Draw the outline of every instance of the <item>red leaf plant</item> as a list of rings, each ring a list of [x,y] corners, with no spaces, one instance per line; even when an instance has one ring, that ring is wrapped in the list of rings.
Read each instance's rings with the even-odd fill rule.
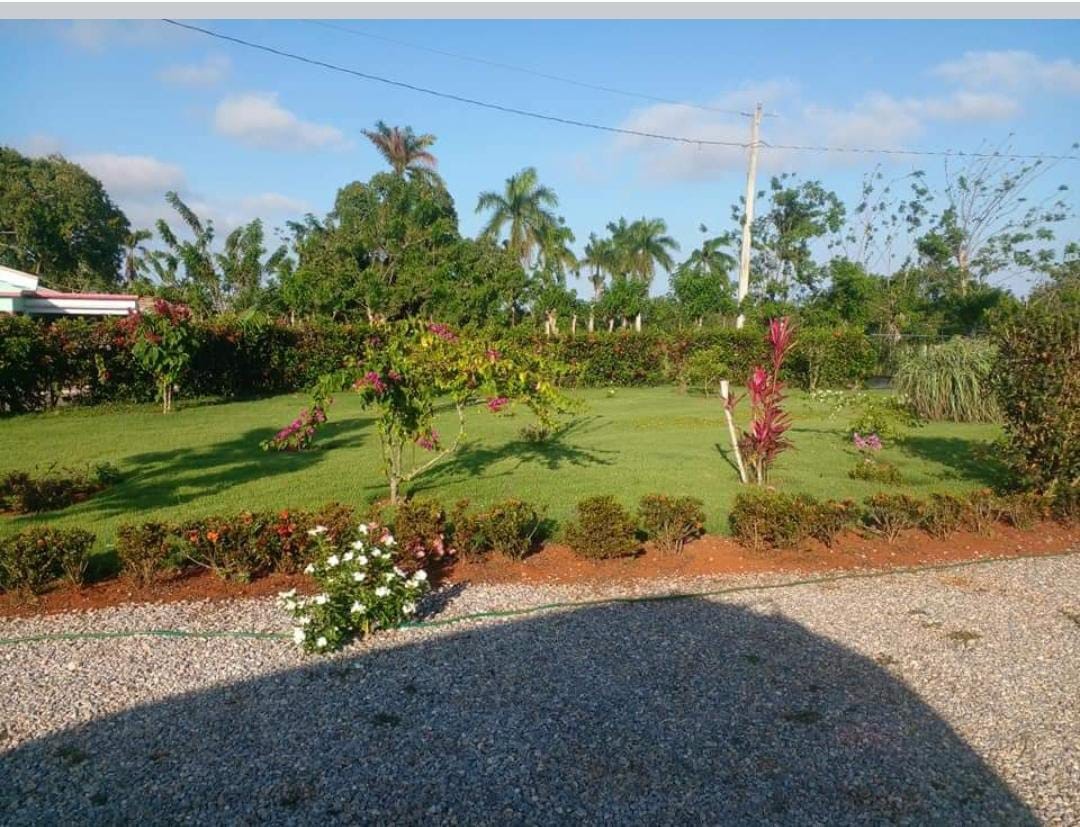
[[[770,321],[766,337],[771,354],[771,364],[769,368],[754,366],[747,384],[748,394],[752,405],[750,426],[742,435],[740,442],[741,452],[754,481],[760,485],[767,483],[770,468],[780,453],[793,445],[784,435],[791,426],[790,416],[783,410],[784,384],[779,378],[782,366],[793,345],[793,329],[788,317]]]

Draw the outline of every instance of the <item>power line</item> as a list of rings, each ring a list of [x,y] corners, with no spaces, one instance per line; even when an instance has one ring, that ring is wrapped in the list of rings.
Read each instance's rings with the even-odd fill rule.
[[[421,45],[320,20],[305,20],[310,24],[358,36],[464,61],[516,72],[592,90],[655,102],[694,108],[715,113],[749,117],[751,112],[716,107],[694,103],[582,81],[521,66]],[[776,117],[772,112],[765,115]]]
[[[436,97],[487,109],[534,119],[610,133],[628,135],[700,147],[711,146],[746,149],[750,143],[670,135],[605,125],[498,104],[429,88],[357,70],[174,20],[162,18],[165,23],[249,48],[333,71]],[[960,150],[913,150],[778,144],[760,141],[761,148],[798,151],[957,157],[962,158],[996,158],[1018,160],[1080,160],[1077,155],[1020,154],[989,152],[968,152]]]

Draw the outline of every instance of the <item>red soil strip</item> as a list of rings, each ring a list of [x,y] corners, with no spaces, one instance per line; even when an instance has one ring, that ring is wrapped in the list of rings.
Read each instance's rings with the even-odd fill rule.
[[[520,562],[493,555],[482,561],[459,560],[435,579],[444,582],[484,584],[530,584],[597,585],[639,580],[770,573],[814,574],[861,569],[865,570],[967,562],[986,558],[1036,557],[1080,549],[1080,527],[1064,527],[1055,523],[1045,523],[1027,532],[997,525],[991,537],[959,532],[945,540],[935,540],[916,530],[903,535],[893,544],[848,533],[831,549],[816,543],[800,550],[751,551],[722,536],[708,535],[688,545],[681,554],[664,554],[648,548],[637,556],[611,560],[584,560],[564,546],[551,545]],[[146,589],[119,577],[80,588],[61,586],[28,602],[13,594],[0,594],[0,617],[87,610],[132,603],[165,603],[190,600],[217,600],[270,596],[288,588],[309,589],[312,581],[303,575],[271,575],[246,583],[227,582],[204,570],[181,574]]]

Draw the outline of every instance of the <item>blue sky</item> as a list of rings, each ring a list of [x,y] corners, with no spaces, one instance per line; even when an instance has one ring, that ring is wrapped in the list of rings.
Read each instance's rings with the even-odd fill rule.
[[[272,227],[308,211],[324,214],[341,185],[380,171],[382,162],[359,132],[379,119],[436,134],[439,168],[457,202],[463,233],[476,232],[475,197],[523,167],[532,165],[561,198],[560,208],[580,242],[618,216],[663,216],[686,253],[699,240],[698,224],[728,229],[731,205],[744,188],[744,151],[677,146],[568,127],[491,112],[302,65],[150,21],[1,22],[0,141],[35,154],[60,151],[96,173],[138,226],[169,214],[161,196],[174,188],[223,230],[259,215]],[[1007,141],[1020,153],[1063,153],[1080,137],[1080,25],[1075,21],[339,21],[340,25],[380,36],[650,95],[725,109],[744,109],[760,98],[778,117],[765,119],[762,139],[776,143],[970,150]],[[743,118],[590,90],[298,21],[206,21],[208,28],[391,78],[515,107],[616,126],[709,139],[745,141],[748,127]],[[944,167],[939,159],[766,151],[761,176],[787,170],[820,179],[850,201],[863,174],[879,163],[889,179],[920,168],[939,181]],[[1062,162],[1045,181],[1080,187],[1080,162]]]

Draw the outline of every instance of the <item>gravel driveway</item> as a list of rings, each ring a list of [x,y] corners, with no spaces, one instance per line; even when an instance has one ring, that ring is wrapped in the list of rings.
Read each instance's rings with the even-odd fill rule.
[[[460,823],[476,824],[637,823],[834,823],[1080,824],[1080,555],[780,587],[740,580],[747,589],[719,597],[603,605],[390,633],[329,659],[308,659],[282,640],[135,637],[0,645],[0,822],[7,824],[74,823]],[[80,616],[0,621],[0,637],[61,631],[157,628],[282,630],[285,622],[272,604],[246,603],[119,608]],[[442,614],[589,596],[567,588],[477,587],[453,594]],[[732,585],[698,581],[659,588]]]

